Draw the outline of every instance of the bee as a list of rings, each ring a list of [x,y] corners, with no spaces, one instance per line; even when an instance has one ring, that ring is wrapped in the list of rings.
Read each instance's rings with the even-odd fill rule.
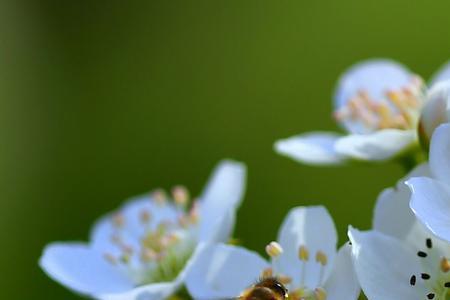
[[[275,277],[263,277],[256,283],[243,291],[240,296],[235,299],[242,300],[288,300],[288,291],[286,287]]]

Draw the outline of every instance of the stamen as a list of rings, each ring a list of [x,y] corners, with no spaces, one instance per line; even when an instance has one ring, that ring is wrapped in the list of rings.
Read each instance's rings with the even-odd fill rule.
[[[277,257],[284,252],[280,244],[274,241],[272,241],[267,245],[265,249],[267,254],[272,258]]]
[[[322,288],[321,287],[317,287],[314,292],[315,299],[318,300],[326,300],[327,296],[327,295],[326,291]]]
[[[124,216],[120,213],[116,213],[112,218],[113,225],[117,228],[123,228],[125,224],[125,220]]]
[[[441,259],[440,266],[442,272],[447,273],[449,270],[450,272],[450,264],[447,258],[446,259],[445,257]]]
[[[158,189],[152,192],[152,198],[156,203],[160,205],[164,205],[165,204],[167,200],[167,196],[166,192],[162,189]]]
[[[140,220],[142,224],[148,224],[151,218],[150,213],[150,212],[146,210],[142,210],[140,213]]]
[[[327,265],[327,258],[326,254],[319,250],[318,252],[317,250],[316,257],[316,262],[318,262],[323,266]]]
[[[299,251],[298,256],[299,254],[299,259],[304,262],[308,261],[309,259],[309,252],[306,247],[302,245],[302,246],[299,247]]]
[[[269,267],[270,268],[266,268],[262,271],[261,276],[262,278],[266,278],[274,276],[273,275],[273,269]]]
[[[412,275],[410,279],[410,285],[413,286],[416,284],[416,276],[414,275]]]
[[[418,256],[423,258],[427,257],[427,253],[426,253],[422,251],[418,251],[417,254]]]
[[[174,200],[176,204],[183,207],[186,206],[189,200],[189,193],[185,186],[175,186],[172,190],[172,195]]]
[[[112,254],[108,253],[104,253],[104,255],[103,255],[106,260],[110,263],[114,265],[118,264],[117,263],[117,261],[116,256],[115,258]]]

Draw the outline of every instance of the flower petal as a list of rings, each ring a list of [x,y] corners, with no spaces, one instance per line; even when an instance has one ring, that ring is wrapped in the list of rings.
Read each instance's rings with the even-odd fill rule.
[[[300,207],[294,208],[289,212],[280,229],[278,236],[278,240],[283,249],[283,253],[278,257],[274,267],[284,274],[293,278],[293,285],[300,284],[301,279],[300,274],[308,274],[304,280],[305,286],[315,286],[320,275],[320,265],[313,259],[318,251],[323,252],[327,257],[329,262],[325,274],[326,277],[330,270],[329,266],[333,263],[334,257],[336,253],[337,235],[333,221],[327,210],[322,206],[311,206],[309,207]],[[300,246],[305,246],[312,257],[305,265],[299,258],[299,250]],[[306,271],[300,271],[305,267]]]
[[[434,179],[423,177],[416,178],[413,178],[407,181],[408,186],[411,188],[412,194],[410,205],[418,219],[424,224],[435,234],[439,237],[448,241],[450,241],[450,214],[448,213],[450,210],[450,186],[444,184]]]
[[[325,283],[324,287],[327,293],[327,300],[348,300],[357,299],[360,293],[360,288],[358,280],[355,273],[351,256],[351,247],[349,244],[345,244],[339,250],[334,263],[331,274]]]
[[[439,125],[450,121],[450,80],[446,80],[433,85],[428,92],[426,97],[427,101],[421,112],[418,131],[423,145],[428,146],[434,131]]]
[[[338,165],[345,162],[345,156],[338,154],[334,149],[334,145],[336,141],[340,136],[337,134],[329,132],[312,132],[305,134],[299,135],[277,141],[275,144],[275,149],[277,153],[287,156],[299,162],[314,165]]]
[[[347,104],[349,100],[353,99],[359,92],[364,91],[372,98],[376,100],[385,99],[385,93],[390,90],[397,90],[408,84],[412,75],[409,70],[402,65],[391,60],[383,59],[374,59],[361,62],[353,66],[342,75],[337,86],[334,99],[335,109],[337,110]],[[349,132],[358,133],[365,133],[365,129],[350,120],[342,122],[344,126]]]
[[[352,253],[356,273],[362,288],[367,297],[372,300],[418,300],[425,299],[426,291],[422,285],[418,284],[412,288],[409,283],[412,274],[420,274],[420,265],[413,251],[405,246],[402,242],[392,237],[388,236],[376,231],[361,232],[350,227],[349,232],[349,236],[352,243]]]
[[[432,85],[440,81],[442,81],[449,80],[450,78],[450,61],[446,63],[433,75],[431,80],[430,81],[430,85]]]
[[[237,247],[223,244],[209,244],[204,247],[199,255],[201,258],[196,261],[188,273],[186,279],[186,285],[190,293],[194,299],[202,299],[200,300],[235,298],[246,288],[252,284],[260,275],[261,271],[268,266],[267,262],[256,253],[241,247]]]
[[[434,177],[441,181],[450,185],[450,124],[445,124],[438,127],[435,131],[432,137],[430,149],[430,165],[431,171]]]
[[[390,159],[400,154],[408,149],[417,139],[415,131],[411,130],[385,129],[369,134],[355,134],[340,138],[336,143],[336,152],[346,155],[355,159],[367,161],[380,161]]]
[[[151,284],[144,286],[139,287],[123,293],[111,294],[105,294],[98,296],[99,299],[104,300],[161,300],[165,299],[175,292],[181,285],[181,282],[164,282]]]
[[[199,238],[201,242],[214,241],[218,242],[227,240],[228,236],[224,236],[224,231],[228,234],[231,232],[234,225],[234,216],[230,217],[230,214],[234,214],[242,199],[244,194],[246,179],[246,168],[244,164],[227,160],[222,162],[216,168],[207,185],[200,199],[200,219]]]
[[[428,164],[421,164],[410,172],[407,176],[399,180],[396,187],[383,190],[379,196],[376,203],[373,221],[373,229],[394,237],[404,240],[407,238],[417,220],[410,208],[409,203],[411,195],[409,188],[403,183],[409,178],[417,176],[429,176],[430,173]]]
[[[105,293],[110,293],[123,292],[133,288],[133,283],[115,267],[107,262],[100,252],[94,250],[83,244],[77,243],[55,243],[47,246],[40,260],[40,266],[50,277],[71,289],[82,294],[93,296]]]

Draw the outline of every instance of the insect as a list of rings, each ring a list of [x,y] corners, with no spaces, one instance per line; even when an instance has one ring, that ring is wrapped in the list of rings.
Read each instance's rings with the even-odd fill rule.
[[[284,300],[288,299],[288,291],[286,287],[275,277],[263,277],[256,283],[250,287],[244,290],[239,297],[236,298],[239,300]]]

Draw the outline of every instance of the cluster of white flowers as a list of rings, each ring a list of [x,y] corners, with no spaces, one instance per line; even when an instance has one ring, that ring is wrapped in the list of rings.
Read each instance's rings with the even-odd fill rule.
[[[338,247],[335,225],[327,210],[323,206],[295,207],[290,210],[280,228],[277,239],[266,246],[267,260],[257,253],[229,243],[238,207],[245,191],[246,169],[244,164],[228,160],[221,162],[215,170],[204,191],[197,199],[192,199],[186,187],[175,185],[170,194],[157,190],[129,201],[122,207],[100,219],[94,226],[89,243],[52,243],[44,249],[39,265],[49,276],[77,293],[97,299],[126,300],[161,300],[174,296],[204,300],[235,299],[259,278],[275,277],[288,289],[288,300],[357,300],[361,290],[369,300],[450,299],[450,79],[450,65],[444,66],[427,86],[423,80],[398,63],[387,60],[371,60],[353,66],[340,78],[335,96],[335,117],[350,134],[344,136],[323,132],[304,134],[279,141],[275,145],[276,151],[303,163],[319,165],[341,165],[355,161],[377,162],[382,161],[398,161],[410,172],[393,187],[382,191],[376,202],[372,230],[360,231],[350,226],[348,231],[349,241]]]

